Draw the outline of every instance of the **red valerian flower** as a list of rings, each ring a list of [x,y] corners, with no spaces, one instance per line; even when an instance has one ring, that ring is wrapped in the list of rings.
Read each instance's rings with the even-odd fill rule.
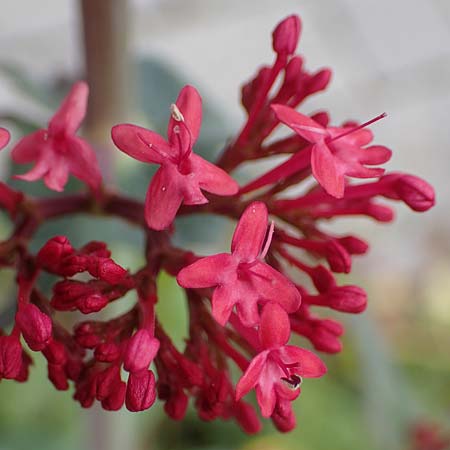
[[[237,312],[240,319],[246,326],[254,326],[259,322],[258,303],[265,303],[269,301],[277,302],[289,313],[295,312],[300,306],[300,294],[294,285],[283,275],[263,261],[269,247],[273,226],[267,234],[268,224],[268,213],[266,205],[261,202],[254,202],[246,208],[240,219],[233,236],[231,247],[231,254],[223,253],[203,258],[181,270],[177,277],[178,284],[186,288],[200,288],[215,287],[212,299],[212,314],[219,324],[224,325],[228,320],[234,306],[237,305]]]
[[[348,122],[342,127],[327,127],[312,118],[298,112],[294,109],[280,104],[274,104],[270,106],[279,120],[294,130],[301,139],[310,144],[293,155],[289,159],[241,188],[240,193],[243,194],[287,178],[295,174],[312,169],[312,174],[329,195],[339,198],[344,197],[345,181],[345,176],[360,178],[372,178],[382,176],[385,171],[381,168],[369,168],[365,165],[375,165],[387,162],[391,156],[392,151],[383,146],[375,145],[364,147],[372,141],[373,136],[370,130],[363,128],[383,118],[385,114],[380,115],[373,119],[361,125]]]
[[[300,393],[301,377],[315,378],[323,376],[326,372],[326,367],[319,358],[310,351],[287,344],[290,334],[290,324],[288,314],[278,304],[271,302],[266,304],[263,308],[259,330],[259,337],[262,351],[254,358],[236,386],[236,399],[238,400],[248,393],[251,389],[256,388],[257,399],[263,417],[269,417],[273,414],[277,401],[295,400]]]
[[[226,172],[192,152],[193,147],[199,135],[202,117],[202,100],[196,89],[191,86],[185,86],[181,91],[176,102],[171,108],[172,113],[168,126],[168,142],[161,136],[154,132],[131,124],[124,124],[116,125],[112,130],[112,138],[117,147],[125,153],[142,162],[158,164],[161,166],[153,178],[148,189],[145,204],[145,217],[149,227],[156,230],[161,230],[166,228],[172,223],[181,204],[192,205],[200,205],[208,202],[201,190],[214,194],[227,196],[236,194],[238,190],[238,185]]]
[[[59,192],[63,190],[68,180],[69,173],[88,184],[95,192],[101,184],[101,175],[95,153],[89,144],[75,134],[79,127],[86,113],[88,93],[88,85],[81,81],[74,84],[70,92],[48,124],[48,130],[41,129],[21,139],[12,150],[12,159],[19,164],[35,162],[35,166],[25,174],[14,176],[17,178],[28,181],[36,181],[42,177],[48,188]]]
[[[311,151],[311,165],[313,174],[316,179],[329,194],[335,197],[342,198],[344,193],[345,183],[344,175],[359,178],[369,178],[382,176],[385,169],[377,168],[368,168],[364,165],[375,165],[387,162],[391,156],[391,151],[383,146],[371,146],[363,148],[373,139],[372,132],[362,128],[385,116],[383,114],[361,126],[329,127],[324,127],[309,117],[283,105],[271,105],[277,118],[291,128],[304,139],[313,144]]]

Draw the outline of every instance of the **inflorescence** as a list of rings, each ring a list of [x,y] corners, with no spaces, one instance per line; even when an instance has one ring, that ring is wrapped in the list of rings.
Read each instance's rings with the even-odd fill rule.
[[[202,420],[234,418],[247,433],[259,432],[261,424],[254,406],[242,399],[254,389],[262,417],[270,418],[281,432],[290,430],[296,425],[291,402],[299,396],[303,378],[324,376],[327,368],[314,352],[288,343],[293,333],[308,341],[316,351],[334,354],[342,351],[341,337],[345,329],[338,321],[323,316],[327,309],[353,314],[364,311],[368,299],[362,287],[338,284],[334,274],[351,272],[352,256],[366,253],[369,245],[355,235],[333,235],[322,227],[329,219],[344,216],[366,216],[381,222],[393,221],[393,209],[377,199],[401,200],[414,211],[426,211],[434,205],[434,188],[418,177],[398,172],[386,174],[379,166],[389,160],[392,152],[382,145],[369,145],[374,137],[367,126],[384,115],[361,125],[353,121],[332,127],[328,112],[321,111],[309,116],[294,110],[309,96],[324,90],[330,81],[331,70],[307,71],[300,56],[295,53],[301,30],[300,18],[290,15],[273,30],[274,64],[262,67],[242,89],[242,102],[248,117],[243,127],[214,164],[193,153],[202,123],[202,100],[195,87],[185,86],[170,109],[167,138],[133,124],[119,124],[112,128],[112,139],[119,150],[141,162],[160,165],[150,183],[144,203],[105,188],[92,145],[76,135],[87,110],[88,86],[82,81],[76,83],[45,129],[36,131],[15,143],[11,155],[14,162],[35,164],[29,172],[14,177],[31,182],[42,178],[49,189],[62,193],[70,174],[83,181],[89,189],[77,194],[34,198],[0,183],[0,205],[14,223],[11,236],[0,243],[1,266],[15,270],[18,289],[15,322],[9,334],[0,330],[0,378],[26,382],[31,361],[30,352],[41,352],[48,362],[48,377],[57,390],[67,390],[73,383],[75,399],[84,407],[90,407],[97,399],[106,410],[119,410],[124,404],[132,412],[150,408],[158,395],[168,416],[178,421],[184,417],[190,397]],[[133,273],[112,259],[106,243],[94,241],[76,249],[64,235],[53,237],[34,255],[28,247],[40,225],[56,218],[79,213],[119,217],[144,230],[146,264]],[[172,244],[175,218],[184,214],[217,214],[237,221],[229,252],[204,257]],[[182,351],[176,347],[157,317],[154,306],[159,299],[156,278],[163,271],[175,278],[183,289],[188,307],[189,335]],[[241,187],[230,174],[242,164],[276,155],[286,156],[284,161]],[[138,301],[129,311],[110,320],[90,318],[133,290]],[[43,272],[57,276],[50,299],[39,285]],[[73,330],[64,328],[58,319],[58,311],[75,311]],[[10,133],[0,128],[0,148],[7,145]],[[279,126],[291,133],[280,139],[272,134]],[[240,379],[234,384],[230,371],[239,369]],[[80,321],[79,312],[90,317]],[[355,178],[371,180],[355,183]]]

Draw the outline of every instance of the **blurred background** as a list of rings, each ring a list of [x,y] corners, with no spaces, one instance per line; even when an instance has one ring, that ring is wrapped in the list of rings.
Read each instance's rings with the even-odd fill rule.
[[[329,109],[334,124],[349,119],[367,120],[386,110],[389,117],[373,127],[377,141],[395,150],[387,169],[407,171],[425,178],[436,187],[438,204],[422,217],[400,206],[395,224],[385,226],[366,220],[342,220],[331,224],[334,230],[358,233],[372,243],[369,255],[354,262],[352,275],[344,281],[361,285],[369,292],[369,309],[362,315],[346,321],[345,352],[326,359],[330,375],[307,385],[296,405],[298,425],[294,432],[282,436],[267,423],[261,436],[246,437],[234,423],[202,423],[192,410],[181,424],[167,420],[159,406],[141,414],[104,412],[99,409],[83,410],[71,398],[72,392],[57,392],[46,378],[44,362],[37,358],[28,384],[0,383],[0,449],[116,449],[163,450],[167,449],[324,450],[409,450],[412,425],[438,423],[449,432],[450,418],[450,164],[450,2],[446,0],[257,0],[97,0],[73,1],[49,0],[3,2],[0,23],[0,123],[12,130],[13,140],[46,123],[73,80],[86,77],[91,86],[90,111],[84,133],[95,143],[110,184],[119,185],[126,193],[143,198],[150,172],[111,148],[109,131],[112,124],[128,121],[164,131],[169,107],[182,86],[189,83],[198,87],[204,99],[205,117],[198,151],[211,160],[239,127],[244,116],[239,104],[239,87],[261,65],[272,61],[270,33],[275,25],[288,14],[298,13],[304,21],[300,49],[310,70],[329,65],[335,73],[329,90],[305,102],[302,112]],[[77,245],[96,238],[110,241],[114,256],[123,266],[139,267],[141,237],[122,223],[79,218],[45,227],[35,241],[36,248],[57,230],[63,230]],[[202,254],[227,245],[230,224],[194,219],[183,224],[177,239]],[[183,313],[177,311],[181,295],[169,279],[160,279],[161,297],[170,299],[158,306],[165,323],[180,344],[184,335]],[[1,274],[0,310],[4,319],[14,290],[11,274]],[[5,150],[0,156],[0,177],[5,181],[12,170]],[[41,185],[14,184],[35,194],[44,192]],[[1,239],[10,230],[6,217],[0,216]]]

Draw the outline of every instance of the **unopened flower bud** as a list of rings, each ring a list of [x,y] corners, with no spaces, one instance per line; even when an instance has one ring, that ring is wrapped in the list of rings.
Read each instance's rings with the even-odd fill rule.
[[[294,53],[298,43],[301,29],[301,22],[299,16],[293,15],[288,17],[278,24],[272,34],[273,42],[273,48],[276,53],[280,55],[291,55]]]
[[[39,308],[32,304],[21,304],[16,315],[16,323],[19,327],[23,335],[25,340],[31,349],[35,351],[40,351],[45,348],[52,334],[52,321],[47,315],[41,312]]]
[[[156,355],[159,349],[159,341],[150,335],[149,331],[145,329],[140,329],[129,340],[124,357],[124,369],[130,372],[139,372],[147,369],[149,365]]]
[[[21,369],[22,363],[22,348],[19,339],[15,336],[0,336],[0,381],[2,378],[11,379],[15,379],[19,374]]]
[[[130,373],[128,380],[126,394],[126,406],[128,410],[134,412],[146,410],[152,406],[156,398],[155,379],[153,372],[147,370],[137,373]]]

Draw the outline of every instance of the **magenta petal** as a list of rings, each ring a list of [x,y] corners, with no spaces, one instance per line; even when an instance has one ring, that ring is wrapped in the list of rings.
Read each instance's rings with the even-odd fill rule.
[[[257,401],[260,407],[262,416],[268,419],[272,415],[275,408],[277,395],[276,395],[273,383],[271,383],[263,387],[261,386],[256,386],[256,393]]]
[[[264,351],[265,352],[260,353],[253,359],[243,375],[242,376],[236,386],[236,400],[239,400],[254,388],[258,382],[259,378],[266,363],[268,352]]]
[[[167,141],[161,136],[154,132],[138,126],[130,124],[121,124],[113,127],[111,131],[112,139],[117,147],[122,151],[138,161],[161,164],[168,159],[174,156],[174,152]]]
[[[74,176],[88,184],[93,190],[97,190],[102,181],[101,174],[95,152],[87,142],[82,139],[77,137],[68,138],[68,147],[70,152],[68,155],[70,170]]]
[[[58,155],[58,157],[55,157],[53,162],[50,166],[48,171],[44,177],[44,181],[48,188],[58,192],[63,192],[64,188],[67,183],[69,175],[69,169],[67,160],[63,157]]]
[[[231,262],[231,258],[229,254],[223,253],[203,258],[184,268],[177,274],[177,281],[179,285],[185,288],[203,288],[215,286],[220,283],[224,278],[224,272]]]
[[[259,262],[251,267],[250,272],[252,275],[252,284],[258,293],[260,298],[278,303],[283,309],[289,313],[297,311],[300,306],[301,300],[301,296],[298,290],[295,286],[289,279],[272,267],[262,262]]]
[[[324,139],[328,136],[327,130],[318,123],[309,117],[298,112],[294,109],[283,105],[278,105],[276,104],[271,106],[277,118],[282,122],[292,129],[303,138],[312,143],[316,143]]]
[[[212,315],[217,322],[222,326],[223,326],[228,322],[233,308],[237,301],[237,298],[234,291],[232,286],[228,285],[221,285],[216,287],[213,293],[212,300]]]
[[[155,230],[162,230],[166,228],[172,223],[181,204],[183,199],[182,191],[179,185],[179,181],[176,173],[176,169],[172,169],[170,166],[162,166],[157,171],[151,181],[145,200],[145,215],[146,221],[149,227]]]
[[[311,156],[311,164],[314,177],[329,194],[337,198],[342,198],[344,194],[345,183],[344,176],[339,171],[334,157],[324,141],[322,141],[314,145]]]
[[[46,130],[39,130],[24,137],[16,144],[12,150],[11,155],[13,161],[19,164],[25,163],[29,163],[37,160],[43,149],[48,144],[45,138],[47,134]]]
[[[295,372],[302,377],[311,378],[321,377],[327,372],[327,368],[320,358],[310,351],[298,347],[287,345],[280,349],[278,352],[281,359],[285,364],[290,364],[299,363],[299,367],[295,369]]]
[[[235,194],[239,191],[239,186],[235,180],[222,169],[205,160],[196,154],[192,153],[190,157],[192,168],[191,170],[196,174],[199,186],[202,189],[213,194],[226,196]]]
[[[258,201],[251,204],[246,208],[239,221],[232,239],[231,249],[232,253],[240,259],[246,261],[253,261],[257,258],[261,251],[267,231],[268,219],[268,212],[265,204]]]
[[[0,128],[0,150],[5,147],[8,143],[10,139],[10,135],[8,131],[6,129],[2,128]]]
[[[46,175],[49,170],[51,166],[50,162],[46,158],[42,158],[37,161],[36,165],[32,169],[24,174],[19,175],[15,175],[14,178],[23,180],[28,181],[35,181],[41,178]]]
[[[272,302],[266,304],[263,308],[260,321],[259,335],[262,346],[266,349],[274,348],[283,346],[288,342],[290,334],[290,323],[288,315],[284,309],[276,303]]]
[[[48,130],[51,135],[63,134],[74,134],[79,127],[86,114],[87,104],[89,89],[87,84],[83,81],[79,81],[72,86],[71,90],[62,103],[60,107],[51,120],[50,119]]]
[[[242,300],[238,302],[236,307],[239,318],[243,324],[247,327],[253,327],[259,323],[259,316],[257,299],[250,298],[250,296],[242,296]]]
[[[392,151],[386,147],[377,145],[373,145],[362,149],[362,157],[359,158],[360,163],[363,164],[374,165],[386,163],[388,161],[389,161],[392,155]]]
[[[202,117],[202,100],[198,92],[194,87],[187,85],[181,90],[175,103],[183,116],[185,123],[191,134],[191,146],[197,140],[200,132]],[[168,133],[169,142],[173,142],[174,138],[173,131],[174,127],[180,123],[171,116],[168,126]]]

